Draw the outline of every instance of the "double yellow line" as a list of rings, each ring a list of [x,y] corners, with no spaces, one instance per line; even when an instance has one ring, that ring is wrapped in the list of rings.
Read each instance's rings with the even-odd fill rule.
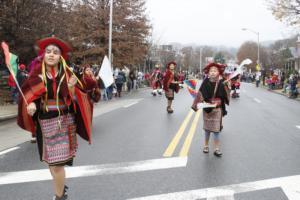
[[[194,111],[192,110],[191,110],[186,117],[178,130],[176,134],[167,148],[163,155],[165,157],[170,157],[173,155],[176,148],[185,131],[185,130],[189,123],[193,115]],[[198,120],[199,122],[200,115],[202,112],[202,110],[199,110],[196,114],[194,119],[192,123],[187,136],[179,154],[180,157],[187,157],[191,144],[192,141],[197,128]]]

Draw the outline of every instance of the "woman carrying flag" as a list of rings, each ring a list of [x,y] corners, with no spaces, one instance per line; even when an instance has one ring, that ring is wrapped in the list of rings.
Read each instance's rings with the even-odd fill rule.
[[[214,136],[214,155],[219,157],[223,155],[220,150],[220,141],[219,136],[222,129],[223,128],[222,123],[222,117],[226,115],[227,113],[225,106],[225,104],[229,105],[229,101],[228,97],[224,83],[220,79],[220,75],[222,75],[226,66],[214,63],[211,63],[205,67],[204,72],[209,75],[203,82],[193,103],[192,108],[194,111],[198,111],[197,104],[201,102],[208,103],[214,105],[214,107],[204,108],[203,117],[204,123],[203,128],[205,132],[205,143],[203,151],[205,153],[209,153],[209,140],[212,132]]]
[[[172,103],[174,99],[174,95],[175,91],[177,94],[179,90],[179,84],[178,79],[179,81],[177,74],[176,76],[175,68],[177,64],[175,62],[171,62],[167,64],[167,68],[163,83],[163,89],[165,90],[165,94],[168,101],[167,110],[168,113],[173,113],[172,104]]]
[[[68,197],[66,191],[68,188],[65,184],[65,165],[72,166],[78,145],[76,133],[89,142],[91,142],[91,131],[92,109],[87,95],[82,92],[83,88],[82,84],[66,64],[66,60],[71,49],[69,45],[63,41],[55,37],[51,37],[40,40],[37,43],[40,49],[41,61],[38,66],[33,69],[33,71],[23,85],[22,90],[24,94],[24,98],[20,98],[18,117],[18,125],[22,128],[36,134],[40,160],[46,163],[49,167],[50,172],[53,178],[55,193],[54,200],[64,200]]]

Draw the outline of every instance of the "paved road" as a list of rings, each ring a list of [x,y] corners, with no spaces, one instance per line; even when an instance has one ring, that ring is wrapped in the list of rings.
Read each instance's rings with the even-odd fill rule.
[[[93,144],[90,146],[81,140],[74,167],[67,170],[68,181],[70,200],[79,200],[170,199],[200,200],[204,199],[267,200],[288,199],[293,200],[300,199],[300,162],[299,158],[300,146],[300,102],[272,93],[260,88],[256,88],[251,84],[242,84],[241,99],[233,99],[224,120],[224,129],[221,135],[223,158],[215,158],[212,153],[205,156],[202,152],[203,143],[202,118],[202,113],[189,112],[192,100],[187,91],[183,90],[176,96],[174,107],[175,112],[171,115],[166,113],[166,98],[162,97],[151,97],[149,89],[134,93],[118,101],[100,104],[96,107],[93,128]],[[44,164],[39,162],[35,145],[26,142],[21,144],[9,152],[0,154],[0,199],[10,200],[23,199],[21,200],[51,199],[53,189],[47,168]],[[0,125],[0,132],[15,132],[21,134],[12,121]]]

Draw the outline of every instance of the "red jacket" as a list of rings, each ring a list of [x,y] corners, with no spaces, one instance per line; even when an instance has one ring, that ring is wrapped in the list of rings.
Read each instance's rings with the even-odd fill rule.
[[[169,89],[169,85],[170,87],[171,82],[176,81],[178,81],[178,77],[169,70],[167,70],[164,78],[163,85],[163,89],[166,91],[170,90]],[[180,85],[176,84],[175,90],[176,94],[179,90],[179,86]]]

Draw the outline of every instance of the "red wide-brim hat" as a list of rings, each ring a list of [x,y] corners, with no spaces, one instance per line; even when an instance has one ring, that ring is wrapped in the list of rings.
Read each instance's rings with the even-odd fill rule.
[[[37,40],[37,44],[39,48],[39,55],[44,53],[45,52],[45,48],[50,45],[54,45],[58,47],[61,51],[62,57],[66,60],[68,60],[68,56],[69,52],[71,52],[72,49],[70,45],[66,42],[58,38],[54,37],[49,37],[47,38],[42,39],[38,41]]]
[[[166,67],[168,70],[171,64],[172,64],[176,67],[177,66],[176,62],[172,61],[173,62],[169,62]]]
[[[211,63],[207,65],[203,70],[205,74],[209,74],[208,73],[211,67],[216,67],[221,75],[222,74],[223,74],[225,70],[226,66],[226,65],[215,63]]]

